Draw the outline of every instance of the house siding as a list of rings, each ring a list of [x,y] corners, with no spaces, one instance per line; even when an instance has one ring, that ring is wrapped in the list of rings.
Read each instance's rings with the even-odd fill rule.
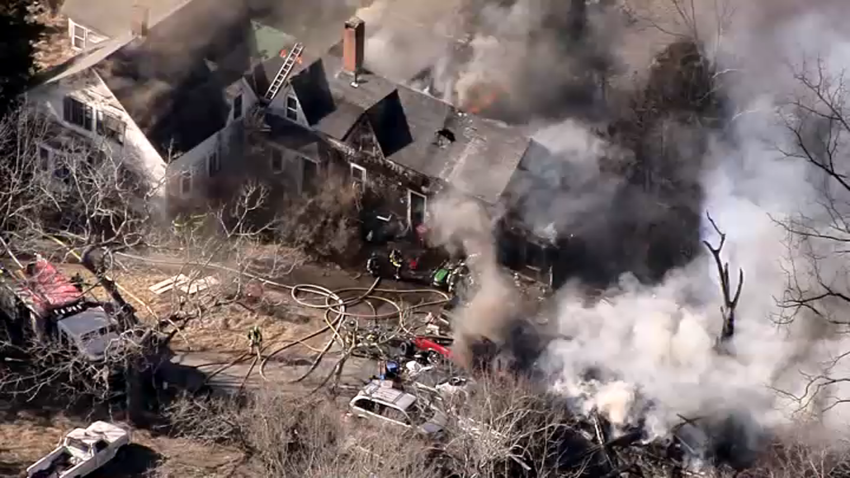
[[[47,114],[49,119],[63,128],[91,139],[93,144],[108,152],[138,173],[144,174],[149,186],[154,188],[154,199],[164,199],[164,191],[161,185],[165,175],[165,162],[97,74],[90,71],[85,71],[75,75],[42,85],[27,93],[27,100],[30,105],[40,111]],[[85,129],[64,120],[64,102],[68,95],[94,109],[91,129]],[[98,112],[106,112],[121,120],[125,127],[123,144],[100,135],[96,131],[96,119]]]

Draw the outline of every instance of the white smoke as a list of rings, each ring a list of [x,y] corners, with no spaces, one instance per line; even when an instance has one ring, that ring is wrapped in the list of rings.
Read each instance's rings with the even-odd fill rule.
[[[820,419],[827,433],[849,437],[850,405],[831,406],[840,398],[850,398],[850,385],[838,383],[823,388],[821,396],[812,399],[811,378],[826,373],[834,377],[850,377],[849,361],[834,362],[840,353],[850,351],[850,336],[807,313],[798,314],[792,324],[780,326],[775,322],[789,312],[778,304],[785,294],[790,266],[804,289],[811,285],[808,250],[790,239],[779,223],[805,215],[822,231],[823,210],[813,168],[780,152],[791,150],[780,106],[792,94],[791,67],[801,68],[801,53],[820,52],[826,72],[835,73],[850,64],[850,38],[834,30],[822,17],[812,15],[759,32],[751,30],[732,39],[737,63],[758,66],[754,71],[742,71],[731,92],[741,113],[733,122],[731,138],[716,141],[710,152],[709,168],[701,180],[706,194],[705,206],[728,237],[723,251],[733,282],[739,267],[746,272],[738,313],[733,355],[718,354],[713,348],[722,323],[717,269],[708,254],[672,273],[658,286],[642,286],[627,276],[601,300],[590,306],[570,286],[561,291],[558,319],[559,331],[571,338],[551,343],[544,360],[558,372],[554,389],[577,399],[581,409],[603,412],[616,426],[634,424],[642,417],[650,434],[665,435],[685,417],[747,413],[758,426],[776,430],[808,414]],[[819,272],[833,277],[850,265],[826,243],[808,243],[819,253],[827,253]],[[710,225],[704,224],[703,237],[716,245],[718,239]],[[764,44],[772,45],[775,56],[766,58]],[[800,39],[819,39],[801,48]],[[588,370],[599,371],[589,380]]]

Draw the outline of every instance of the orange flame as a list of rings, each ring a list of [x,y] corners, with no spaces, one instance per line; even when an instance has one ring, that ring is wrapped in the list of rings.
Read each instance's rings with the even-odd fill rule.
[[[466,111],[472,114],[478,114],[490,107],[497,101],[505,91],[499,86],[492,84],[478,83],[469,90],[470,95],[466,102]]]

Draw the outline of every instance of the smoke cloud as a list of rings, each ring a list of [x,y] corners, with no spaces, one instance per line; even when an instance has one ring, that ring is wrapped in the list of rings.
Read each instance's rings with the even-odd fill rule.
[[[794,150],[787,126],[794,114],[785,105],[802,94],[792,72],[812,68],[817,54],[826,73],[839,74],[850,62],[850,33],[835,18],[846,18],[849,4],[826,0],[801,4],[797,2],[752,2],[723,18],[708,8],[710,2],[698,2],[696,25],[704,51],[714,63],[725,100],[722,129],[668,117],[657,122],[685,183],[692,180],[701,191],[691,208],[710,213],[728,236],[723,251],[734,282],[738,267],[746,272],[731,354],[719,354],[715,346],[722,324],[719,272],[706,252],[669,271],[656,283],[641,282],[634,266],[598,297],[588,298],[579,280],[558,290],[553,326],[566,338],[552,340],[539,362],[551,378],[552,389],[570,398],[579,413],[601,412],[615,427],[642,426],[650,437],[664,437],[685,418],[711,417],[736,423],[738,443],[755,449],[767,435],[799,432],[799,424],[818,420],[814,435],[825,439],[850,438],[850,406],[835,401],[850,398],[850,383],[838,382],[812,389],[830,377],[850,378],[850,364],[841,354],[850,351],[850,331],[807,311],[784,308],[791,273],[801,290],[817,290],[819,277],[846,290],[847,259],[833,244],[790,236],[783,224],[803,224],[815,231],[829,231],[833,220],[823,209],[824,195],[836,200],[845,218],[850,199],[834,189],[824,189],[825,180],[812,165],[781,153]],[[627,145],[601,139],[587,119],[606,115],[584,115],[574,102],[549,102],[545,108],[534,101],[552,96],[529,93],[530,85],[544,91],[553,83],[522,83],[545,66],[557,83],[568,81],[589,57],[610,65],[638,68],[639,58],[651,58],[657,51],[623,51],[621,40],[639,35],[604,15],[589,19],[583,38],[593,38],[594,21],[618,24],[612,39],[589,51],[579,38],[559,37],[544,26],[555,4],[517,0],[504,2],[444,2],[466,15],[430,19],[429,24],[468,32],[465,61],[448,61],[439,69],[451,78],[438,88],[461,103],[473,84],[496,82],[512,100],[525,99],[526,113],[513,119],[549,122],[535,137],[555,154],[538,174],[566,192],[552,195],[530,181],[521,211],[527,223],[543,227],[555,222],[561,232],[574,230],[604,242],[640,241],[616,230],[611,219],[625,213],[610,206],[625,187],[623,179],[605,174],[602,162],[614,157],[624,164],[635,160]],[[482,287],[467,309],[458,327],[486,335],[513,317],[503,306],[513,289],[496,265],[490,220],[481,220],[481,212],[454,199],[433,206],[441,244],[462,242],[465,250],[483,251]],[[846,317],[847,302],[825,302],[820,305],[825,316]],[[719,237],[704,219],[691,233],[716,245]],[[627,211],[647,222],[655,222],[657,209],[636,207]],[[425,56],[431,66],[439,64],[440,50],[455,49],[456,37]],[[394,33],[388,33],[380,48],[394,48]],[[642,206],[649,196],[632,195],[633,202]],[[592,96],[587,108],[604,109]],[[557,37],[573,49],[556,49]],[[815,269],[811,258],[824,257]],[[823,133],[814,124],[810,135]],[[568,114],[581,119],[563,121]]]
[[[782,305],[791,272],[802,290],[816,290],[815,273],[833,283],[849,265],[831,244],[791,238],[781,223],[803,219],[815,231],[829,230],[831,218],[823,214],[824,180],[813,167],[780,152],[793,150],[786,125],[789,117],[782,104],[800,93],[791,73],[819,53],[827,73],[838,73],[850,62],[850,36],[837,30],[820,11],[812,10],[794,18],[777,12],[773,22],[747,22],[739,17],[736,29],[727,33],[725,48],[718,56],[719,67],[738,71],[724,86],[736,110],[726,130],[713,135],[703,161],[700,183],[704,194],[703,209],[710,212],[728,237],[723,252],[735,279],[737,267],[746,271],[732,355],[718,354],[714,347],[722,322],[720,289],[716,267],[706,253],[683,267],[670,271],[659,285],[643,285],[627,273],[597,301],[590,305],[572,285],[559,292],[558,328],[568,339],[552,341],[543,359],[554,379],[553,389],[575,399],[577,410],[602,412],[615,426],[643,425],[650,436],[664,436],[685,417],[735,417],[751,439],[767,431],[777,433],[804,418],[819,418],[822,436],[848,438],[850,408],[834,401],[850,396],[850,385],[833,383],[816,395],[810,384],[819,374],[850,378],[850,362],[838,360],[850,347],[846,327],[837,326],[803,310],[789,324],[777,325],[790,314]],[[820,305],[827,314],[847,314],[847,303],[828,303]],[[704,221],[700,236],[716,245],[720,239]],[[847,197],[839,197],[839,214],[846,214]],[[825,257],[814,271],[811,257]]]

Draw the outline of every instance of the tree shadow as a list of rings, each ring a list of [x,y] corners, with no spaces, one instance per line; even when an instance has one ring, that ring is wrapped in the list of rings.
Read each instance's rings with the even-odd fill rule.
[[[103,467],[89,476],[92,478],[126,478],[147,476],[148,472],[156,467],[163,457],[160,454],[148,447],[137,443],[130,443],[120,451],[118,456]]]

